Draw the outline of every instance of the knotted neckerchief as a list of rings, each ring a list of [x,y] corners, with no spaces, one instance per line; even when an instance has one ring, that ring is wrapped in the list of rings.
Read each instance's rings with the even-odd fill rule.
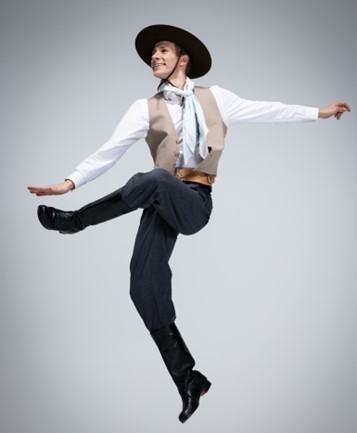
[[[195,153],[196,144],[198,140],[198,148],[199,154],[204,160],[208,154],[207,136],[208,130],[205,120],[202,108],[198,100],[193,91],[194,87],[193,81],[186,77],[186,83],[183,90],[180,89],[166,82],[162,83],[159,88],[159,92],[171,92],[180,96],[184,97],[183,114],[183,151],[184,163],[185,165]]]

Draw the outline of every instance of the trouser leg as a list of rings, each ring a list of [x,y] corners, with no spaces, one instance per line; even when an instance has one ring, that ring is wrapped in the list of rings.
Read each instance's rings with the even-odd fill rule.
[[[143,211],[138,232],[136,238],[133,254],[130,265],[131,276],[130,289],[130,294],[133,301],[148,330],[151,331],[170,324],[175,320],[175,311],[172,299],[171,279],[172,273],[169,264],[169,260],[176,242],[178,234],[169,224],[164,221],[155,208],[152,206]]]
[[[150,331],[169,325],[175,320],[175,312],[171,297],[171,270],[169,266],[169,260],[175,244],[178,233],[191,234],[201,229],[208,221],[212,207],[210,194],[204,191],[198,185],[186,185],[163,170],[155,170],[149,173],[140,173],[132,177],[122,189],[123,198],[130,208],[145,207],[135,243],[133,255],[131,262],[131,296],[145,324]]]
[[[165,170],[161,169],[156,169],[146,173],[139,173],[135,175],[122,187],[112,193],[73,212],[64,211],[42,205],[38,206],[38,216],[42,225],[49,230],[56,230],[62,233],[75,233],[82,230],[88,226],[101,223],[139,208],[148,208],[153,205],[165,221],[169,223],[177,232],[185,234],[192,234],[198,231],[208,222],[212,206],[210,195],[198,186],[184,184]]]

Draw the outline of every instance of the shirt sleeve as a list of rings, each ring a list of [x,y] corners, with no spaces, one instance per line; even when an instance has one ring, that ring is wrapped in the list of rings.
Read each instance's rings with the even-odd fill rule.
[[[234,124],[242,122],[270,122],[274,123],[293,122],[302,122],[315,121],[318,117],[318,108],[306,106],[285,104],[280,102],[264,101],[255,101],[244,99],[230,91],[217,86],[211,86],[211,90],[215,98],[224,122],[228,127]]]
[[[118,124],[109,140],[104,143],[99,149],[82,161],[66,179],[71,180],[77,188],[93,180],[105,172],[114,165],[135,142],[146,137],[149,127],[149,118],[147,100],[142,99],[134,102]]]

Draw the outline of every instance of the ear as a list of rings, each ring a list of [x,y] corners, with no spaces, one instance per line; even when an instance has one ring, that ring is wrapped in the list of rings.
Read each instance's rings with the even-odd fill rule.
[[[190,59],[188,54],[183,54],[180,59],[180,65],[185,66],[189,63]]]

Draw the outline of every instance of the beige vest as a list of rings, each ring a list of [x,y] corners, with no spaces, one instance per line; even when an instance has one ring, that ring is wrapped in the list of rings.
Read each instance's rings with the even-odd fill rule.
[[[174,125],[164,99],[162,93],[159,93],[148,99],[149,117],[149,131],[146,139],[156,168],[162,168],[167,170],[173,174],[175,170],[176,160],[179,153],[179,146],[180,142]],[[217,104],[211,91],[207,88],[199,87],[195,87],[195,94],[199,101],[202,107],[208,129],[208,144],[209,154],[198,166],[196,170],[212,175],[217,175],[217,170],[218,162],[223,150],[225,137],[227,129],[221,117]]]

